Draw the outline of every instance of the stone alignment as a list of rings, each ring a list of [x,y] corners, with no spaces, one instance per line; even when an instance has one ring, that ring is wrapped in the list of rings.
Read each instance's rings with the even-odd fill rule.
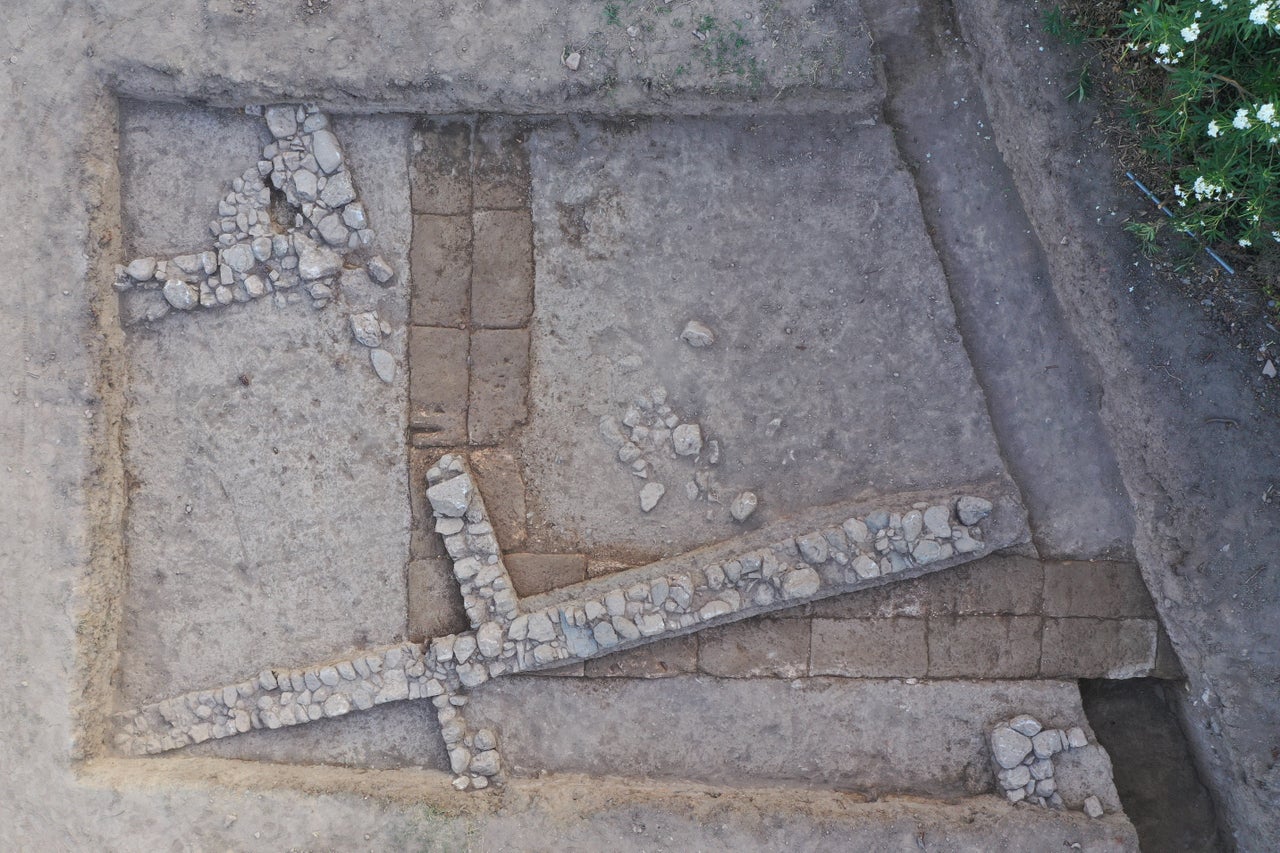
[[[1061,752],[1088,746],[1089,740],[1081,727],[1073,727],[1066,730],[1046,729],[1033,716],[1022,714],[994,726],[989,736],[993,763],[996,769],[998,784],[1010,803],[1026,801],[1044,807],[1059,809],[1064,807],[1063,799],[1057,792],[1053,756]],[[1103,814],[1099,798],[1090,795],[1084,802],[1085,811],[1094,819]]]
[[[905,495],[869,512],[842,505],[816,511],[797,535],[767,529],[677,557],[517,601],[474,481],[461,458],[446,453],[428,473],[428,497],[454,563],[474,630],[431,639],[424,644],[402,643],[299,670],[268,670],[244,682],[164,700],[124,716],[116,745],[130,753],[154,753],[254,729],[298,724],[404,699],[431,698],[438,712],[457,788],[486,787],[502,766],[492,730],[469,731],[461,712],[469,691],[501,675],[548,669],[867,586],[955,565],[1016,541],[1023,533],[1016,503],[992,483],[984,489],[992,499],[972,495],[921,501]],[[789,530],[805,521],[791,520]]]
[[[375,236],[364,205],[360,202],[339,140],[329,128],[329,118],[315,106],[281,105],[245,108],[247,113],[261,114],[272,137],[257,164],[232,181],[232,189],[217,205],[218,216],[208,224],[215,246],[210,250],[176,256],[170,259],[138,258],[116,268],[115,290],[137,302],[131,313],[142,320],[157,321],[172,311],[222,307],[272,295],[287,303],[303,298],[295,290],[300,284],[315,308],[323,308],[335,299],[348,254],[372,247]],[[394,381],[395,359],[380,344],[390,329],[373,311],[350,315],[352,338],[369,349],[373,370],[386,382]],[[393,280],[395,271],[380,255],[365,259],[365,269],[372,280],[384,286]],[[290,224],[274,222],[272,188],[280,193],[294,216]]]

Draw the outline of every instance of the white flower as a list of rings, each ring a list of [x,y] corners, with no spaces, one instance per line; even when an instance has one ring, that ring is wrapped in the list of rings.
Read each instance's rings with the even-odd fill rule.
[[[1247,108],[1239,108],[1232,122],[1235,128],[1243,130],[1248,128],[1251,124],[1248,114]]]
[[[1193,184],[1192,191],[1197,199],[1213,199],[1221,197],[1223,191],[1223,187],[1209,181],[1203,176],[1198,176]]]
[[[1197,10],[1194,14],[1194,20],[1199,20],[1201,17],[1201,12]]]
[[[1221,129],[1215,119],[1209,122],[1207,130],[1207,135],[1210,137],[1217,137],[1220,135]]]
[[[1280,124],[1276,119],[1276,109],[1274,103],[1267,103],[1257,108],[1256,115],[1258,120],[1274,127]]]
[[[1212,4],[1213,5],[1218,8],[1225,8],[1226,4],[1226,0],[1211,0]]]
[[[1180,33],[1184,41],[1189,43],[1195,41],[1200,33],[1200,28],[1198,24],[1193,22],[1190,26],[1182,28]]]
[[[1251,241],[1246,238],[1240,238],[1237,243],[1242,247],[1249,247],[1252,245]]]
[[[1259,25],[1268,25],[1271,6],[1270,0],[1265,0],[1252,8],[1249,17],[1250,22]]]
[[[1169,54],[1171,50],[1171,45],[1167,43],[1163,43],[1158,46],[1157,51],[1158,54],[1163,55]]]

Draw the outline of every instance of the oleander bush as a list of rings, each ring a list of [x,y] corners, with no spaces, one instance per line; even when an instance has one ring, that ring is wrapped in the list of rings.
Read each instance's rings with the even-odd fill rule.
[[[1209,242],[1231,241],[1244,248],[1260,246],[1265,240],[1280,243],[1280,0],[1151,0],[1122,14],[1125,59],[1160,69],[1166,82],[1148,102],[1137,107],[1143,142],[1153,166],[1166,172],[1152,177],[1163,180],[1175,225]]]

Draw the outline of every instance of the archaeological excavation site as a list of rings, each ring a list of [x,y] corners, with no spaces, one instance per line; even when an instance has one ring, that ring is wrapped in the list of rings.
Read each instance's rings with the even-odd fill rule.
[[[1089,110],[1060,98],[1066,49],[1042,36],[1036,2],[685,0],[411,4],[396,0],[193,0],[70,4],[59,13],[25,0],[4,14],[6,210],[0,343],[8,368],[0,424],[7,534],[0,548],[0,634],[12,671],[0,693],[0,847],[6,850],[1266,851],[1280,839],[1280,665],[1276,503],[1280,425],[1192,306],[1165,290],[1118,223],[1146,202],[1121,180]]]

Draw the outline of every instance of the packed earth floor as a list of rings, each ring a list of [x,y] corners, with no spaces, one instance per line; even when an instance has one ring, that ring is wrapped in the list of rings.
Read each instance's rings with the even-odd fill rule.
[[[0,422],[7,534],[0,545],[0,637],[14,668],[0,699],[0,845],[7,849],[743,849],[1012,850],[1269,849],[1280,834],[1277,457],[1280,427],[1254,395],[1262,378],[1136,255],[1119,225],[1143,203],[1119,182],[1090,110],[1060,97],[1074,59],[1041,37],[1036,3],[769,2],[480,5],[429,10],[397,0],[271,4],[237,0],[182,0],[161,13],[131,2],[3,12],[6,204],[0,343],[8,366]]]

